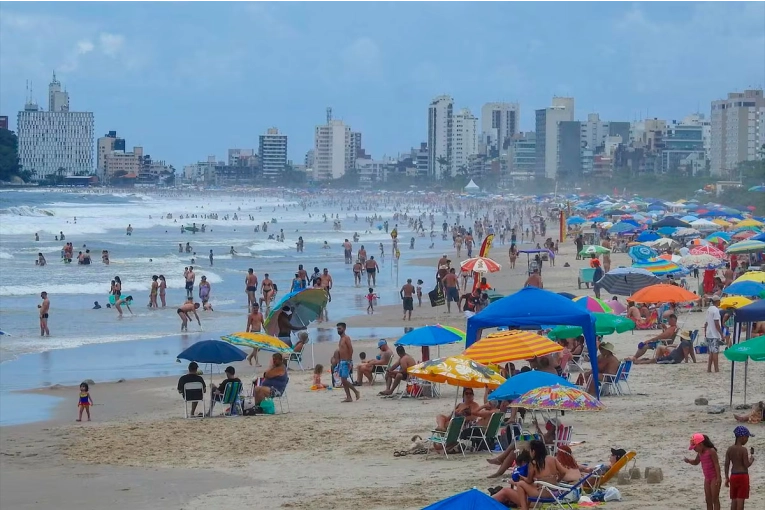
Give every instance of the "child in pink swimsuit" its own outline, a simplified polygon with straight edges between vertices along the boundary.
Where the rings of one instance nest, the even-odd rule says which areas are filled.
[[[708,437],[704,434],[696,433],[691,438],[689,449],[696,451],[697,455],[695,459],[683,458],[684,462],[693,465],[701,464],[702,470],[704,477],[704,486],[706,505],[707,510],[721,510],[719,495],[722,481],[721,474],[721,469],[716,448]]]

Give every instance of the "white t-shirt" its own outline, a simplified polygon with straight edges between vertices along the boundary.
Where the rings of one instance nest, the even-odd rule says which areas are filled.
[[[721,339],[721,336],[715,324],[715,320],[721,323],[721,318],[719,309],[715,305],[710,305],[706,313],[706,338]]]

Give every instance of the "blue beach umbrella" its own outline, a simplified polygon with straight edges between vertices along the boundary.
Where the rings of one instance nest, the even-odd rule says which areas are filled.
[[[493,392],[488,396],[489,400],[499,401],[506,400],[512,400],[532,390],[545,386],[559,385],[569,387],[575,387],[575,385],[563,378],[547,372],[533,370],[528,372],[522,373],[509,378]]]
[[[605,291],[611,294],[622,296],[630,296],[639,290],[650,285],[661,283],[660,279],[649,271],[632,267],[619,267],[608,272],[598,283]]]
[[[205,340],[195,343],[181,353],[177,355],[177,358],[204,364],[224,364],[243,360],[248,356],[245,352],[231,344],[220,340]]]
[[[606,218],[602,216],[596,216],[598,217],[591,218],[590,221],[594,223],[601,223],[606,221]]]
[[[443,327],[430,325],[418,328],[402,336],[394,345],[419,346],[436,346],[455,343],[464,340],[461,336]]]
[[[568,225],[578,225],[586,222],[586,220],[580,217],[572,217],[567,220]]]
[[[765,296],[765,284],[749,280],[742,280],[744,281],[735,282],[723,289],[723,293],[731,295],[736,295],[748,297],[761,297]]]
[[[637,245],[629,248],[628,253],[629,257],[634,261],[632,262],[645,261],[658,257],[658,252],[647,246],[643,245]]]
[[[654,231],[648,230],[649,231],[644,231],[639,234],[636,238],[636,242],[642,242],[653,241],[661,238],[661,235]]]
[[[423,508],[422,510],[506,510],[507,506],[502,504],[485,494],[476,489],[470,489],[470,490],[460,493]]]
[[[671,236],[677,229],[677,227],[665,226],[661,227],[660,226],[657,230],[658,233],[665,236]]]

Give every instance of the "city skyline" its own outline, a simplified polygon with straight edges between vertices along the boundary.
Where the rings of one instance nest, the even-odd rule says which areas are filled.
[[[478,117],[485,102],[520,103],[519,131],[535,130],[535,111],[549,106],[552,95],[576,98],[576,120],[586,120],[588,113],[598,113],[602,119],[627,121],[656,117],[672,121],[697,111],[709,116],[710,103],[731,91],[763,87],[765,71],[765,33],[760,22],[765,16],[765,5],[756,3],[610,4],[361,4],[327,5],[267,4],[226,4],[225,8],[194,4],[53,4],[3,4],[0,8],[0,67],[4,72],[0,103],[15,130],[15,113],[24,107],[26,78],[33,80],[36,101],[43,105],[51,70],[73,95],[72,111],[94,111],[98,135],[115,129],[133,145],[142,146],[177,166],[223,154],[231,147],[258,149],[259,137],[273,126],[289,137],[289,159],[299,164],[314,145],[314,129],[324,123],[325,107],[333,107],[334,116],[363,134],[364,149],[376,158],[398,154],[428,139],[427,110],[431,100],[443,93],[454,98],[455,114],[465,107]],[[458,19],[461,31],[444,29]],[[343,23],[348,16],[359,18],[356,24]]]

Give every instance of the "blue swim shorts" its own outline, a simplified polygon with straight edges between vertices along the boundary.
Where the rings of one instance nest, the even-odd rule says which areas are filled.
[[[349,360],[340,360],[338,367],[338,374],[341,379],[346,379],[350,377],[351,373],[352,362]]]

